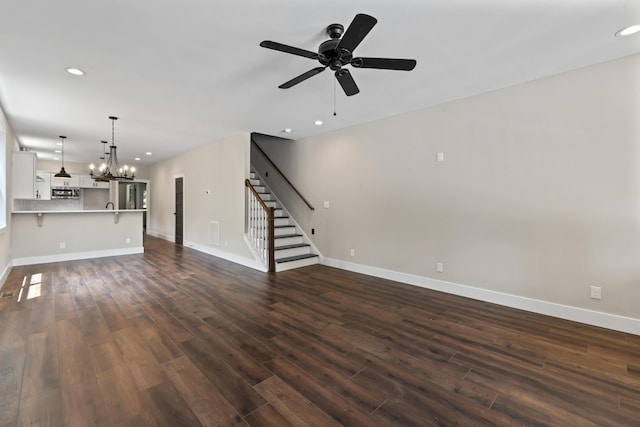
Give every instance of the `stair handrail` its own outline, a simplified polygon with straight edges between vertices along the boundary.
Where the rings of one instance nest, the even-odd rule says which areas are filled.
[[[264,157],[271,165],[282,177],[285,181],[294,191],[299,197],[307,206],[311,211],[315,210],[314,208],[305,198],[283,173],[275,164],[266,153],[262,149],[252,137],[251,141],[253,145],[257,148]]]
[[[254,197],[265,212],[267,216],[267,254],[268,272],[275,272],[275,229],[274,225],[275,221],[274,207],[268,207],[262,199],[251,183],[249,179],[245,179],[245,185],[250,191]]]

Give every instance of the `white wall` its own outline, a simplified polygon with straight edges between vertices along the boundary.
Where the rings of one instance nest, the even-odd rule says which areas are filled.
[[[403,273],[566,306],[640,319],[640,119],[640,54],[360,126],[299,141],[262,144],[263,148],[317,209],[305,218],[296,218],[321,251],[329,260]],[[602,286],[603,300],[589,299],[589,285]],[[445,163],[436,163],[436,152],[444,152]],[[444,273],[435,272],[436,261],[444,263]],[[323,201],[330,201],[330,209],[322,209]]]
[[[0,127],[4,129],[6,143],[5,147],[6,171],[5,169],[6,191],[6,217],[7,227],[0,231],[0,288],[2,287],[11,269],[11,206],[12,194],[11,190],[12,180],[11,153],[19,148],[17,141],[3,111],[2,106],[0,106]]]
[[[242,133],[155,164],[151,167],[150,174],[153,185],[150,202],[152,214],[148,226],[148,233],[171,240],[174,240],[175,184],[175,177],[182,176],[184,180],[184,244],[209,253],[247,265],[255,266],[255,261],[244,241],[245,207],[245,193],[244,180],[248,177],[249,163],[249,146],[250,138],[248,133]],[[219,222],[219,245],[210,243],[209,226],[210,221]]]

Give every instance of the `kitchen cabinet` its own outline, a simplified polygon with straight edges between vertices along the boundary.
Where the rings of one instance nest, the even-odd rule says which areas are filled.
[[[42,200],[51,200],[51,172],[37,171],[36,174],[36,198]]]
[[[109,189],[109,182],[104,182],[96,181],[90,176],[92,175],[84,174],[80,176],[80,187],[82,188],[105,189]]]
[[[25,152],[21,151],[12,153],[12,197],[15,199],[34,199],[36,196],[36,166],[37,158],[35,152]]]
[[[56,178],[54,173],[51,178],[51,187],[80,187],[80,177],[78,174],[74,174],[69,178]]]

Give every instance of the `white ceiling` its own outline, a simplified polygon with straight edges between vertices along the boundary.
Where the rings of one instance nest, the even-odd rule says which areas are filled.
[[[451,100],[640,52],[640,35],[623,38],[613,37],[617,29],[640,22],[640,1],[630,0],[312,0],[135,0],[0,0],[0,102],[21,144],[38,151],[40,158],[52,159],[58,135],[66,135],[65,160],[95,162],[103,149],[99,141],[112,139],[109,115],[119,116],[115,131],[120,161],[130,163],[136,155],[148,164],[240,132],[259,132],[296,139],[427,107]],[[276,86],[318,65],[316,61],[258,47],[266,39],[314,51],[326,37],[325,26],[337,22],[347,27],[357,12],[375,16],[379,22],[355,51],[356,56],[415,58],[418,66],[411,72],[362,69],[350,69],[362,92],[349,98],[336,85],[337,116],[333,116],[335,78],[327,71],[285,91]],[[64,69],[73,65],[87,72],[82,78],[69,75]],[[318,118],[326,123],[321,128],[313,125]],[[281,133],[285,127],[294,129],[291,134]]]

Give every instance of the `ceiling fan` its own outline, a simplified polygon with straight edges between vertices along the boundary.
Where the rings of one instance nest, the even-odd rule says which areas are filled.
[[[359,89],[348,69],[342,67],[349,65],[358,68],[362,68],[411,71],[416,67],[416,60],[410,59],[377,58],[369,57],[354,57],[353,52],[378,21],[374,17],[364,14],[357,14],[345,32],[342,24],[332,24],[327,27],[326,31],[330,39],[320,45],[317,53],[267,40],[260,43],[261,47],[279,51],[320,61],[321,66],[312,69],[280,85],[280,89],[288,89],[329,68],[334,71],[336,78],[347,96],[351,96],[359,93]]]

